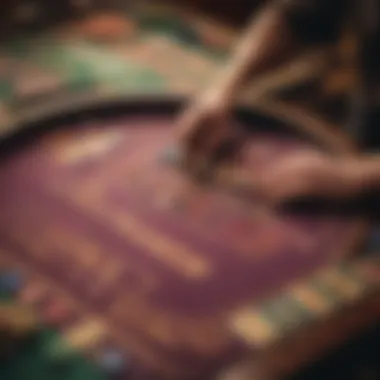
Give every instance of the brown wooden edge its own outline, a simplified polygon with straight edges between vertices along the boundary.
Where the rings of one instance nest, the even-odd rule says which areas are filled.
[[[317,357],[322,357],[325,353],[347,341],[350,336],[353,336],[372,324],[379,321],[380,317],[380,289],[377,289],[375,292],[358,302],[349,307],[343,309],[332,317],[310,325],[306,328],[300,329],[297,334],[290,336],[274,346],[260,352],[252,359],[248,359],[239,364],[226,369],[216,378],[219,380],[275,380],[280,379],[295,372],[299,369],[315,361]]]
[[[150,94],[133,94],[123,95],[111,93],[107,93],[100,90],[85,91],[76,93],[62,88],[58,93],[48,94],[36,104],[17,107],[11,111],[12,113],[10,119],[12,125],[9,128],[5,127],[2,128],[6,133],[21,128],[24,124],[41,120],[48,117],[52,117],[67,112],[74,112],[78,111],[82,108],[91,107],[93,108],[114,102],[122,102],[126,103],[130,101],[135,103],[139,102],[148,104],[154,102],[174,102],[182,101],[188,97],[188,94],[158,94],[154,93]],[[298,131],[305,133],[324,146],[333,154],[344,155],[354,155],[358,153],[354,141],[336,127],[323,120],[311,112],[295,105],[282,101],[271,99],[261,98],[254,101],[243,101],[239,106],[253,109],[278,119],[283,120]]]

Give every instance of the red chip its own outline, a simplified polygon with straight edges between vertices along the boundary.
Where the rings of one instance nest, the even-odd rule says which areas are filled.
[[[46,305],[46,306],[43,311],[43,319],[45,323],[54,326],[59,326],[67,321],[69,316],[70,316],[71,312],[70,308],[66,305],[62,303],[54,301],[53,301]]]

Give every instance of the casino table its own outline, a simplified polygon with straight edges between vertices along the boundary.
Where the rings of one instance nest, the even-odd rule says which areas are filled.
[[[17,296],[17,301],[30,305],[40,313],[46,326],[37,341],[17,357],[36,378],[105,378],[98,365],[110,350],[116,351],[124,362],[126,379],[210,379],[225,376],[232,371],[253,371],[252,364],[274,376],[292,374],[375,323],[379,313],[379,293],[371,274],[377,267],[375,260],[355,256],[367,232],[366,222],[356,216],[295,214],[274,212],[233,182],[199,186],[168,162],[174,120],[185,99],[176,94],[190,94],[206,85],[225,57],[228,45],[221,32],[211,33],[209,40],[176,17],[164,17],[158,12],[138,13],[138,22],[126,18],[119,36],[106,41],[88,24],[72,25],[44,34],[10,40],[1,47],[1,148],[0,171],[1,191],[0,242],[1,246],[0,263],[3,271],[20,270],[24,282]],[[299,148],[350,151],[340,138],[301,132],[300,124],[321,124],[313,117],[306,117],[266,103],[236,110],[237,122],[253,136],[248,161],[253,170],[264,170],[269,163]],[[4,369],[4,378],[25,379],[26,375],[17,364]],[[60,360],[61,345],[71,347],[74,354],[67,362]],[[204,40],[215,42],[206,49]]]
[[[92,92],[71,95],[24,114],[19,127],[3,138],[0,170],[1,192],[0,241],[3,270],[19,269],[26,280],[18,295],[19,301],[33,305],[46,320],[60,332],[68,344],[95,361],[112,346],[129,361],[127,379],[182,379],[219,378],[237,363],[254,363],[266,370],[275,370],[276,376],[289,374],[377,320],[379,309],[378,287],[370,274],[377,266],[375,261],[354,258],[350,254],[363,238],[363,223],[357,216],[280,212],[267,207],[256,197],[248,193],[228,170],[208,185],[191,181],[166,155],[173,145],[174,120],[182,104],[180,99],[170,97],[104,96]],[[295,133],[282,121],[257,111],[242,109],[236,111],[236,120],[249,135],[247,161],[251,171],[265,170],[269,163],[297,150],[326,149],[300,133]],[[50,347],[54,363],[57,347]]]

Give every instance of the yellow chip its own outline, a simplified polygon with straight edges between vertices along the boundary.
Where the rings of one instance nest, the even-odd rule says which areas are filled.
[[[274,340],[276,333],[275,329],[261,314],[250,311],[245,311],[236,315],[233,319],[232,324],[232,328],[235,333],[244,340],[248,343],[257,346],[266,346]]]
[[[320,314],[325,314],[331,310],[331,303],[315,290],[307,286],[301,285],[291,289],[289,294],[301,304],[308,310],[315,313]]]
[[[73,347],[79,349],[84,349],[95,345],[105,337],[107,330],[105,324],[95,320],[93,320],[81,324],[76,326],[68,331],[65,335],[66,341]]]
[[[364,288],[359,282],[352,278],[351,278],[343,273],[336,270],[330,270],[321,274],[320,278],[327,286],[332,288],[332,290],[337,291],[339,295],[350,301],[355,299],[359,297],[359,296],[363,294]]]

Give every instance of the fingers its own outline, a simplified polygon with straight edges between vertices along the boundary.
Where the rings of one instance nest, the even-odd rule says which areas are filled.
[[[194,177],[201,178],[210,177],[215,168],[222,162],[231,160],[237,163],[238,153],[242,143],[235,134],[232,127],[231,119],[227,116],[211,113],[203,113],[198,110],[191,110],[180,120],[179,133],[179,139],[185,159],[185,169]]]

